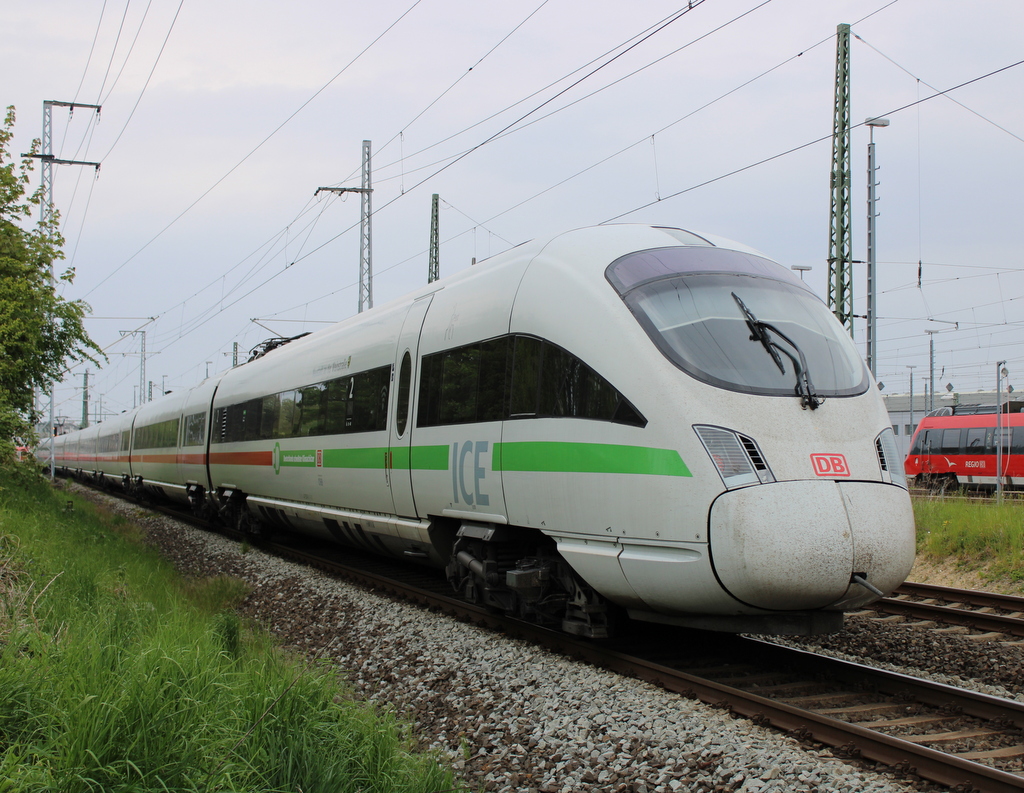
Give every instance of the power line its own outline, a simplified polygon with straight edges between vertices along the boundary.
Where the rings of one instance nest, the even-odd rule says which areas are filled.
[[[132,255],[118,266],[86,293],[86,297],[101,286],[139,255],[224,181],[317,97],[414,9],[423,0],[415,0],[413,4],[362,50],[337,73],[294,111],[289,116],[205,191],[176,216],[155,235]]]
[[[80,83],[73,98],[72,102],[76,103],[84,83],[89,67],[102,24],[103,17],[105,10],[106,0],[104,0],[101,9],[99,18],[85,66]]]
[[[662,198],[661,201],[668,200],[725,179],[830,139],[831,133],[749,164],[683,189]],[[965,87],[1024,64],[1024,59],[1010,64],[926,97],[885,112],[882,116],[890,116]],[[602,224],[609,223],[661,202],[657,200],[641,205],[608,219],[604,220]],[[865,121],[851,126],[852,129],[864,126]]]
[[[553,101],[620,58],[653,36],[665,29],[705,1],[703,0],[691,0],[687,5],[642,37],[578,79],[484,140],[464,152],[420,181],[409,190],[392,199],[376,210],[375,214],[387,208],[406,195],[493,141]],[[318,251],[333,242],[349,230],[346,229],[323,243],[304,256],[295,260],[294,264]]]
[[[415,157],[466,133],[510,111],[563,82],[622,48],[645,36],[674,17],[680,12],[676,11],[588,61],[575,69],[501,109],[466,127],[414,152],[409,157]],[[416,170],[424,170],[473,151],[469,149],[450,156],[444,157]],[[391,168],[408,158],[403,157],[402,161],[396,160],[375,169],[379,172]],[[352,179],[357,171],[353,171],[347,179]],[[395,177],[384,177],[380,182]]]
[[[459,77],[416,115],[413,119],[403,126],[400,132],[396,134],[377,150],[377,156],[404,133],[411,126],[456,86],[513,35],[546,5],[550,0],[544,0],[509,32],[505,35]]]
[[[157,56],[135,103],[119,133],[110,147],[104,156],[100,158],[101,162],[107,159],[120,140],[126,130],[146,91],[168,42],[185,0],[179,0],[179,4]]]
[[[124,26],[127,15],[130,5],[130,0],[126,0],[125,6],[115,39],[104,75],[101,84],[99,91],[97,93],[97,104],[101,104],[99,97],[103,96],[103,90],[110,72]]]
[[[119,70],[108,90],[101,103],[105,103],[113,91],[125,69],[140,35],[152,4],[152,0],[148,0],[147,4],[132,41]],[[113,60],[114,53],[112,52],[111,60]]]
[[[570,89],[581,82],[585,79],[598,71],[613,62],[624,54],[666,27],[670,24],[678,19],[694,7],[699,4],[703,2],[703,0],[695,0],[686,6],[661,20],[660,22],[647,28],[647,29],[640,34],[635,35],[622,44],[621,44],[605,53],[601,58],[605,57],[628,44],[626,48],[616,54],[611,58],[604,63],[594,69],[588,74],[581,78],[571,85],[561,91],[550,98],[533,110],[523,116],[519,120],[527,117],[541,107],[542,107],[555,99],[559,96],[563,94]],[[228,176],[231,172],[230,170],[229,172],[210,188],[177,217],[152,239],[131,257],[123,263],[105,278],[97,284],[88,292],[86,296],[90,294],[98,288],[117,272],[146,248],[150,244],[165,231],[175,222],[183,215],[198,203],[204,197],[218,185],[219,185],[222,180]],[[300,255],[295,258],[290,264],[286,264],[286,268],[291,266],[299,261],[304,259],[316,252],[326,245],[329,244],[352,229],[354,225],[350,227],[345,229],[338,234],[333,237],[326,242],[304,255]],[[464,152],[455,159],[450,162],[442,168],[436,172],[430,177],[427,179],[432,178],[445,169],[451,165],[455,164],[458,160],[463,158],[477,149],[484,145],[490,141],[484,141],[483,143],[479,144],[473,148],[468,150]],[[402,17],[398,17],[400,18],[394,23],[386,30],[365,49],[362,51],[364,52],[385,34],[396,24],[400,21]],[[503,38],[501,42],[490,50],[484,57],[485,58],[498,46],[504,41],[506,40],[511,33]],[[280,271],[264,281],[263,284],[264,285],[268,283],[279,275],[280,275]],[[254,150],[235,166],[232,169],[232,171],[239,166],[256,150],[255,148]],[[335,79],[342,73],[340,71],[338,75],[337,75],[322,88],[317,93],[323,90]],[[396,198],[386,204],[377,211],[379,212],[380,210],[385,208],[398,199]],[[213,308],[211,307],[200,314],[196,319],[209,312]],[[314,98],[315,98],[316,94],[313,95],[303,106],[298,109],[300,110]],[[259,145],[261,146],[275,133],[271,133],[271,136],[269,136]],[[516,28],[517,29],[522,26],[524,22],[534,15],[532,14],[526,18],[527,19]],[[297,111],[284,122],[285,123],[300,111]],[[237,288],[243,283],[245,279],[242,280],[232,291]],[[600,58],[590,61],[590,64],[592,64],[601,59]],[[500,135],[509,128],[507,126],[506,128],[496,135]],[[416,4],[415,4],[405,13],[407,14],[414,8]],[[416,187],[421,186],[426,179],[416,185]],[[187,332],[190,332],[199,326],[194,326]],[[204,320],[198,324],[200,326],[205,323],[206,320]],[[533,12],[534,14],[544,5],[542,4],[538,9]],[[482,58],[477,61],[477,65],[484,59]],[[513,126],[519,121],[513,123],[508,126]],[[347,69],[351,64],[350,62],[345,68]],[[765,2],[770,2],[770,0],[765,0]],[[251,291],[245,294],[251,294]],[[355,59],[351,62],[354,63]],[[360,53],[361,56],[364,53]],[[257,145],[257,149],[260,147]],[[283,128],[284,124],[281,125]],[[471,69],[475,67],[470,67]],[[492,135],[492,140],[494,137]],[[405,16],[403,13],[403,17]],[[308,240],[308,234],[307,237]]]
[[[875,52],[912,78],[934,91],[939,91],[935,87],[914,74],[874,46],[857,34],[853,34],[855,38],[863,43]],[[976,116],[1019,141],[1024,143],[1024,138],[997,123],[952,97],[946,96],[947,99]]]

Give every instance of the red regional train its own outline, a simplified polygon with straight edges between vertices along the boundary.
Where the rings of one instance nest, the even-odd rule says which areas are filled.
[[[905,464],[906,475],[914,484],[940,490],[960,487],[975,489],[995,489],[997,482],[997,414],[995,405],[958,405],[934,410],[923,419],[916,430]],[[1003,405],[1001,470],[1004,489],[1024,489],[1024,407],[1024,401],[1011,401]]]

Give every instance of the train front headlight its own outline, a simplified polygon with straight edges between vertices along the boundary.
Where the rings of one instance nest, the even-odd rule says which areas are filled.
[[[755,484],[774,483],[775,479],[754,439],[725,428],[707,425],[694,425],[694,429],[712,460],[725,485],[729,489]]]
[[[899,453],[892,428],[887,426],[875,439],[876,452],[881,472],[882,479],[907,490],[908,486],[902,457]]]

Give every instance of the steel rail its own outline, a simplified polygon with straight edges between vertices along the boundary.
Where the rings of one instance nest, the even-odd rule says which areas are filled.
[[[961,609],[938,605],[893,599],[881,599],[868,606],[874,610],[890,614],[937,622],[974,628],[981,630],[1015,636],[1024,637],[1024,619],[1006,615],[992,614],[966,609]]]
[[[894,594],[918,597],[939,599],[949,602],[967,603],[974,606],[998,608],[1010,611],[1024,611],[1024,596],[1012,595],[988,592],[977,590],[968,590],[945,586],[907,581],[895,590]]]
[[[935,585],[906,582],[892,594],[906,596],[882,598],[867,607],[879,612],[950,625],[955,625],[1024,638],[1024,597]],[[973,606],[979,609],[998,609],[1012,613],[991,613],[937,603],[912,600],[907,598],[923,598]]]

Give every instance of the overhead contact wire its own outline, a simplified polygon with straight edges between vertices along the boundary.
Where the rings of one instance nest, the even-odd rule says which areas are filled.
[[[97,289],[138,256],[208,195],[254,154],[327,88],[410,13],[423,0],[415,0],[415,2],[328,81],[303,103],[279,125],[196,199],[183,210],[137,251],[94,286],[86,295],[87,296]]]
[[[420,181],[407,191],[392,199],[372,213],[377,214],[387,208],[406,195],[496,139],[501,135],[598,72],[605,68],[653,36],[665,29],[705,1],[703,0],[692,0],[688,5],[638,40],[546,100],[473,147],[451,161]],[[346,229],[323,243],[302,258],[307,257],[330,244],[348,231]]]
[[[664,197],[662,200],[668,200],[751,169],[833,138],[830,133],[805,143],[718,176],[683,189]],[[937,92],[929,96],[890,110],[882,115],[894,115],[905,110],[993,76],[1008,70],[1024,64],[1024,59],[959,84],[943,91]],[[601,222],[602,224],[614,221],[660,202],[654,201],[633,208]],[[850,127],[855,129],[864,125],[865,121]]]

